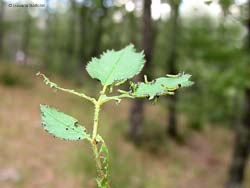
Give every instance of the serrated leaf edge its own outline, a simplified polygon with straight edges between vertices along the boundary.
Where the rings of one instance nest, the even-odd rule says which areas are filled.
[[[76,129],[73,131],[75,131],[79,134],[81,134],[85,133],[85,135],[80,139],[77,140],[82,140],[88,137],[90,135],[86,133],[86,128],[83,126],[79,124],[78,123],[77,119],[71,116],[69,116],[75,119],[76,121],[74,122],[74,126],[81,126],[83,128],[83,132],[81,132]],[[45,127],[47,126],[43,121],[43,117],[42,120],[42,124],[45,130],[49,132],[48,133],[52,134],[54,137],[59,138],[65,140],[75,140],[73,139],[66,139],[59,137],[54,134],[48,129]],[[64,113],[48,105],[44,105],[40,104],[41,117],[42,116],[44,116],[44,112],[42,112],[41,108],[43,107],[50,108],[55,110],[59,113],[63,113],[63,114],[68,115]],[[69,128],[71,127],[60,120],[56,118],[48,112],[46,112],[48,115],[57,121]]]
[[[99,60],[107,53],[112,52],[117,52],[122,50],[128,47],[132,46],[133,52],[138,53],[140,53],[142,56],[143,63],[142,64],[138,71],[132,76],[129,77],[125,79],[126,78],[122,78],[120,79],[114,80],[114,83],[110,84],[106,84],[107,81],[112,74],[115,69],[113,69],[113,67],[115,67],[119,61],[119,59],[122,57],[123,53],[119,58],[116,62],[115,62],[113,66],[110,74],[108,76],[104,82],[104,83],[100,80],[99,79],[94,77],[90,74],[89,74],[91,78],[96,79],[101,82],[103,86],[106,86],[118,83],[119,82],[122,80],[127,80],[132,78],[140,73],[145,65],[145,58],[144,60],[145,55],[143,50],[140,52],[136,52],[136,49],[135,49],[133,44],[130,44],[128,45],[124,48],[120,50],[116,51],[114,49],[108,50],[107,50],[101,54],[99,58],[94,57],[90,59],[92,60],[88,62],[85,68],[87,71],[88,73],[88,67],[92,61]]]

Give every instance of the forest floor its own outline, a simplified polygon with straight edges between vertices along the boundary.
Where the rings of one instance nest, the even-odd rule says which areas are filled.
[[[95,167],[92,158],[91,149],[87,143],[77,142],[69,142],[53,138],[45,132],[41,126],[39,104],[49,104],[75,117],[90,130],[93,112],[91,105],[87,102],[70,95],[59,92],[55,92],[44,85],[41,79],[36,78],[34,72],[30,71],[25,72],[26,79],[32,80],[27,85],[4,86],[0,81],[0,188],[95,188]],[[106,140],[111,153],[111,188],[223,188],[224,186],[231,154],[233,135],[229,129],[223,127],[207,125],[201,132],[190,132],[185,136],[185,140],[181,145],[157,135],[158,140],[152,140],[150,136],[143,142],[142,147],[135,147],[126,137],[127,123],[130,101],[125,99],[118,105],[112,102],[104,106],[101,116],[100,132]],[[165,112],[161,106],[148,103],[146,111],[147,122],[152,126],[148,129],[162,134],[164,129]],[[59,85],[70,88],[74,87],[68,82],[55,78]],[[245,187],[250,187],[250,167],[247,174]],[[88,87],[87,91],[93,92]]]

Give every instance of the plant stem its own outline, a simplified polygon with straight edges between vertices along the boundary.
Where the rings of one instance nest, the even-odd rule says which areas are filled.
[[[107,157],[108,153],[103,152],[103,150],[98,148],[98,143],[101,142],[101,147],[102,149],[104,145],[106,148],[106,146],[103,140],[99,135],[98,137],[98,126],[99,118],[100,108],[104,102],[103,99],[104,96],[106,96],[105,94],[107,87],[108,86],[104,86],[97,101],[94,102],[95,108],[94,115],[93,130],[91,140],[92,149],[95,156],[95,159],[97,171],[97,178],[98,188],[109,188],[108,179],[109,173],[107,170],[107,164],[101,160],[101,152],[102,154],[106,153],[105,157]]]
[[[93,140],[96,138],[98,130],[99,115],[100,110],[100,106],[98,102],[95,104],[94,120],[93,128],[92,139]]]
[[[100,107],[99,103],[97,103],[95,104],[94,121],[93,126],[92,141],[91,140],[92,147],[95,157],[96,164],[99,177],[101,174],[102,176],[102,167],[101,162],[99,156],[98,150],[96,136],[97,138],[98,127],[99,117]]]
[[[92,141],[92,146],[93,152],[95,156],[95,160],[97,169],[98,176],[101,178],[104,176],[104,172],[102,170],[102,166],[99,155],[98,150],[97,143],[93,143]]]
[[[55,89],[59,90],[72,94],[76,95],[85,99],[93,103],[94,104],[96,104],[97,101],[93,98],[88,96],[83,93],[79,93],[75,91],[70,89],[66,89],[61,87],[54,83],[49,80],[49,78],[48,78],[43,74],[39,72],[35,75],[40,76],[42,76],[44,78],[44,82],[48,85],[49,84],[51,88],[55,88]]]
[[[97,139],[98,133],[98,128],[99,116],[100,108],[102,104],[101,102],[102,94],[101,94],[98,100],[95,104],[94,118],[93,129],[91,142],[92,148],[95,158],[96,165],[97,169],[98,178],[96,179],[101,180],[103,180],[105,177],[105,171],[103,169],[102,163],[100,158],[100,154],[98,148],[98,144],[99,140]],[[105,90],[104,91],[105,93]]]

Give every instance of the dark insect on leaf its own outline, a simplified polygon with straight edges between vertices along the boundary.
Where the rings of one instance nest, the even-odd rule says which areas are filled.
[[[41,110],[42,114],[43,114],[42,119],[43,124],[45,124],[44,129],[45,129],[51,134],[56,137],[63,139],[72,140],[80,140],[89,137],[89,134],[86,133],[86,129],[82,126],[78,124],[76,119],[53,108],[48,106],[42,105],[40,106]]]

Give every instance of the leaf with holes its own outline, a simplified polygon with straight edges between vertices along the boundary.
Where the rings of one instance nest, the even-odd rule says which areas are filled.
[[[82,140],[91,137],[86,132],[86,128],[78,124],[78,121],[74,118],[61,112],[60,112],[53,108],[46,105],[40,105],[40,107],[42,118],[42,123],[44,127],[44,129],[54,136],[62,139],[71,140]]]
[[[109,154],[108,149],[103,139],[100,135],[97,135],[97,141],[101,143],[101,146],[99,150],[99,154],[97,155],[101,156],[101,163],[103,167],[103,171],[105,172],[105,175],[100,178],[97,179],[97,180],[98,185],[100,185],[100,187],[106,188],[110,187],[108,186],[109,172]]]
[[[151,82],[140,82],[134,86],[133,86],[132,90],[131,95],[135,97],[149,97],[149,99],[152,99],[156,97],[157,96],[165,95],[169,94],[173,94],[174,91],[182,87],[187,87],[192,85],[194,83],[188,79],[192,76],[188,74],[181,74],[179,75],[174,75],[165,77],[161,77],[156,79]]]
[[[86,68],[87,72],[89,73],[92,78],[95,78],[101,81],[102,85],[105,86],[111,85],[133,77],[141,71],[143,67],[145,62],[143,53],[136,53],[133,45],[129,45],[123,49],[119,51],[109,50],[103,54],[102,54],[100,58],[92,58],[91,62],[89,62]]]

